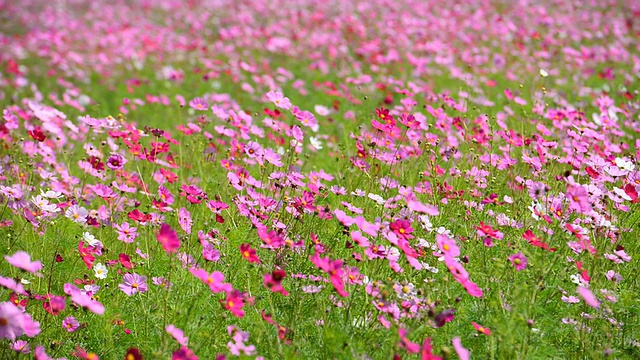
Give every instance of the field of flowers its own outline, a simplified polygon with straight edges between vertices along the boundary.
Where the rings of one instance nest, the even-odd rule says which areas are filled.
[[[640,284],[637,261],[640,249],[640,3],[632,0],[487,0],[465,1],[421,0],[0,0],[0,359],[519,359],[640,359]]]

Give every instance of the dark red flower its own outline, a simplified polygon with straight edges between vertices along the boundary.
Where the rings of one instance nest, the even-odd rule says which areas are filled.
[[[33,130],[32,130],[27,133],[31,136],[30,137],[39,142],[43,142],[46,140],[46,136],[44,132],[43,132],[41,128],[36,126]]]

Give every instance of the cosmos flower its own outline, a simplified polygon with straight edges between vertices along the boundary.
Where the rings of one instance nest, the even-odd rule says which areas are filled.
[[[126,273],[123,279],[123,283],[118,285],[119,289],[129,296],[131,296],[139,292],[142,293],[146,292],[148,289],[146,281],[147,277],[136,274]]]
[[[72,316],[68,316],[63,320],[62,325],[63,329],[64,329],[68,332],[72,332],[76,331],[79,327],[79,323],[76,318]]]
[[[96,263],[93,268],[96,278],[101,279],[105,279],[107,278],[108,270],[105,265],[104,265],[101,263]]]
[[[40,261],[36,261],[32,262],[29,254],[23,251],[19,251],[14,254],[10,256],[5,254],[5,259],[9,264],[13,266],[31,273],[36,273],[44,267]]]
[[[524,270],[527,266],[527,259],[525,255],[520,252],[516,253],[518,254],[513,254],[509,256],[509,259],[513,265],[516,269],[516,270],[520,271]]]

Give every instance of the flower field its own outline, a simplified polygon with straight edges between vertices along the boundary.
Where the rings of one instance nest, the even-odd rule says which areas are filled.
[[[637,261],[640,249],[640,4],[630,0],[451,1],[433,0],[273,0],[96,0],[0,1],[0,359],[523,359],[640,359],[640,284]]]

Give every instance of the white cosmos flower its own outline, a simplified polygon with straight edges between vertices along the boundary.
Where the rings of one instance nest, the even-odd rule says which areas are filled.
[[[63,196],[61,192],[53,191],[51,190],[44,192],[41,188],[40,193],[41,191],[41,196],[50,199],[58,199],[62,197]]]
[[[311,144],[315,149],[319,150],[323,149],[323,146],[319,139],[318,139],[315,137],[310,137],[309,139]]]
[[[322,116],[326,116],[330,114],[331,112],[331,110],[329,108],[322,105],[315,105],[314,108],[315,112],[319,115]]]
[[[92,234],[88,232],[84,232],[83,234],[83,238],[87,243],[89,245],[93,247],[95,247],[103,244]]]
[[[37,196],[32,198],[32,203],[41,210],[45,212],[54,213],[60,211],[60,209],[54,204],[50,204],[48,200],[40,195]]]
[[[628,201],[632,201],[632,199],[624,190],[620,188],[614,187],[613,192],[614,190],[615,194]]]
[[[379,195],[374,194],[369,192],[368,197],[373,200],[380,205],[383,205],[385,202],[385,200]]]
[[[619,157],[615,159],[615,162],[619,169],[626,170],[630,172],[634,170],[635,169],[635,165],[631,161],[626,158],[619,158]]]
[[[429,232],[432,232],[433,230],[433,225],[430,220],[428,215],[423,215],[419,216],[419,219],[423,228]]]
[[[107,270],[106,266],[101,263],[97,263],[94,267],[93,269],[95,273],[96,278],[101,279],[106,279],[108,272],[108,268]]]

